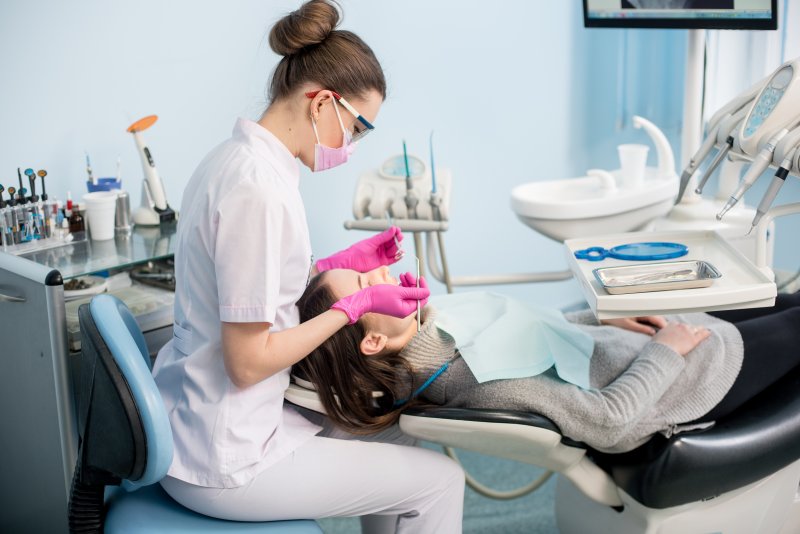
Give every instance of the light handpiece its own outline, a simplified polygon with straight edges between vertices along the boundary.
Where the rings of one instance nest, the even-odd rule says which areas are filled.
[[[716,216],[717,220],[721,220],[726,213],[737,204],[744,194],[771,163],[775,147],[780,140],[788,133],[788,129],[784,128],[771,138],[756,156],[744,177],[740,181],[739,185],[721,211]]]

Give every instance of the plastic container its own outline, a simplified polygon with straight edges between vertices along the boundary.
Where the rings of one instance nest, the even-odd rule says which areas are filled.
[[[642,186],[644,179],[646,165],[649,148],[647,145],[637,144],[620,144],[618,148],[621,170],[619,187],[629,187],[633,188]]]
[[[121,179],[119,180],[115,177],[106,177],[104,178],[98,178],[96,184],[93,184],[91,181],[87,181],[87,189],[89,192],[108,191],[121,189]]]
[[[90,230],[91,238],[98,241],[113,239],[114,235],[115,216],[117,193],[116,191],[99,191],[85,194],[83,200],[86,206],[86,216]]]

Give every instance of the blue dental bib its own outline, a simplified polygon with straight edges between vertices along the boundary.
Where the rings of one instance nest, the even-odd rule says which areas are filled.
[[[470,292],[431,297],[430,302],[437,310],[436,323],[438,328],[453,337],[462,356],[479,383],[500,379],[531,377],[542,373],[554,365],[559,376],[564,380],[585,389],[589,388],[589,365],[594,345],[592,337],[567,321],[559,311],[545,308],[529,306],[506,296],[489,292]]]

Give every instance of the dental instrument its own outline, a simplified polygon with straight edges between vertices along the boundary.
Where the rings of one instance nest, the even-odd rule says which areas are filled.
[[[26,176],[28,176],[31,194],[30,201],[34,203],[38,201],[38,197],[35,191],[35,181],[36,175],[33,169],[29,168],[24,171]]]
[[[431,190],[429,200],[434,221],[442,221],[441,212],[442,197],[437,189],[437,183],[433,144],[433,137],[434,133],[432,130],[429,139],[430,162],[431,182]],[[440,257],[444,282],[448,294],[453,292],[448,265],[444,251],[444,239],[442,233],[437,231],[436,236],[439,249],[441,253]],[[426,239],[430,240],[430,233]]]
[[[765,146],[761,149],[745,175],[741,180],[739,185],[723,208],[716,216],[717,220],[721,220],[730,209],[737,204],[747,190],[754,184],[757,179],[766,169],[772,161],[772,156],[775,150],[775,146],[788,132],[787,128],[783,128],[769,140]]]
[[[394,258],[396,260],[400,260],[405,254],[398,239],[395,234],[393,237],[394,243],[397,249]],[[394,226],[394,222],[389,211],[385,211],[385,215],[388,223],[388,227]]]
[[[406,189],[405,202],[407,210],[407,218],[418,219],[418,209],[419,199],[414,191],[412,176],[410,171],[408,154],[405,140],[403,140],[403,156],[405,167],[405,177]],[[418,260],[422,253],[422,242],[420,232],[413,232],[415,248],[415,253]]]
[[[168,205],[163,183],[157,170],[150,150],[144,143],[141,133],[153,125],[159,118],[155,115],[149,115],[135,122],[126,129],[132,134],[141,160],[144,173],[144,179],[142,183],[142,193],[140,207],[136,209],[133,215],[134,223],[142,225],[156,225],[175,220],[176,212]]]
[[[44,202],[48,200],[48,196],[46,192],[45,181],[46,180],[44,180],[47,175],[47,171],[43,169],[42,169],[38,171],[37,170],[37,175],[40,177],[42,186],[42,193],[41,198]]]
[[[421,307],[420,300],[417,300],[417,313],[416,317],[417,323],[417,332],[421,331]],[[415,257],[416,267],[416,287],[419,288],[420,286],[420,261],[418,257]]]
[[[17,170],[18,174],[19,187],[18,191],[18,195],[21,195],[24,190],[22,176],[20,168],[18,166]],[[22,198],[18,198],[19,202],[20,201],[24,200]]]
[[[709,132],[706,138],[697,151],[691,158],[687,166],[681,174],[679,191],[676,204],[680,202],[691,179],[697,170],[707,157],[716,144],[730,140],[730,144],[726,149],[724,145],[721,150],[725,152],[721,156],[719,152],[710,166],[701,178],[695,192],[700,194],[706,182],[727,153],[733,143],[732,134],[744,116],[747,110],[745,106],[751,102],[755,96],[755,92],[751,88],[752,93],[735,99],[735,105],[730,106],[730,111],[715,114],[709,122]],[[722,141],[718,138],[723,135]]]
[[[757,208],[756,214],[752,222],[749,234],[758,224],[764,215],[770,208],[779,191],[783,186],[792,166],[792,161],[797,150],[797,147],[787,154],[780,166]]]
[[[90,162],[90,158],[87,150],[85,153],[87,179],[92,185],[97,185],[96,177],[94,177]]]
[[[9,200],[7,203],[8,206],[11,207],[15,206],[16,202],[15,198],[14,197],[17,190],[12,186],[10,186],[7,190],[9,196]]]
[[[734,140],[733,136],[729,135],[726,139],[724,145],[721,147],[709,166],[704,172],[700,179],[699,179],[697,188],[695,189],[695,193],[702,194],[705,185],[710,177],[714,172],[733,146]],[[709,139],[713,139],[713,137],[709,135]]]
[[[716,136],[712,131],[707,138],[706,142],[710,141],[720,146],[717,154],[714,158],[709,166],[704,172],[698,182],[698,186],[695,190],[696,194],[701,194],[708,180],[734,145],[734,133],[741,124],[747,111],[746,109],[741,109],[737,113],[727,116],[720,121],[716,129]]]
[[[405,174],[406,192],[405,201],[408,212],[408,218],[417,218],[417,209],[418,199],[414,193],[413,188],[413,184],[409,164],[407,149],[405,140],[403,140],[403,156],[405,167]]]
[[[117,159],[116,174],[116,178],[117,182],[121,182],[121,159],[119,155]]]

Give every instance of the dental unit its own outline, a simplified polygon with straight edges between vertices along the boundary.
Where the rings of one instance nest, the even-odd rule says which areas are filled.
[[[451,287],[560,280],[575,276],[598,318],[764,306],[772,305],[777,290],[767,261],[766,232],[775,217],[800,212],[800,203],[771,207],[788,175],[800,176],[800,60],[793,60],[728,103],[710,118],[707,135],[678,180],[671,148],[655,126],[637,116],[633,125],[645,128],[658,150],[658,168],[647,168],[645,183],[649,197],[619,187],[619,172],[592,168],[581,178],[525,184],[512,192],[512,208],[525,224],[551,238],[564,242],[571,268],[565,272],[453,277],[447,272],[442,233],[448,230],[452,177],[448,170],[434,167],[432,136],[429,168],[407,153],[386,162],[380,170],[361,175],[353,203],[355,220],[344,222],[347,229],[381,230],[387,226],[383,213],[403,214],[393,222],[406,231],[425,232],[430,273],[452,291]],[[411,408],[401,416],[400,427],[406,434],[441,444],[455,458],[454,447],[533,464],[557,473],[556,516],[561,532],[601,531],[627,533],[685,532],[690,531],[744,533],[765,530],[784,533],[800,531],[800,502],[795,498],[800,477],[800,457],[796,445],[800,432],[796,373],[721,426],[653,439],[647,457],[599,456],[580,444],[569,442],[549,421],[536,414],[503,411],[450,408]],[[575,259],[573,252],[590,244],[612,246],[642,239],[684,242],[690,254],[703,254],[713,261],[723,275],[709,287],[639,294],[601,295],[592,279],[590,262]],[[724,217],[768,167],[778,169],[756,211],[750,228],[757,228],[756,251],[751,260],[714,230],[720,223],[708,208],[717,205],[707,201],[702,213],[708,220],[706,229],[659,228],[646,232],[630,232],[667,219],[658,217],[686,205],[702,204],[683,196],[687,189],[700,194],[713,173],[725,159],[752,162],[720,213]],[[288,401],[320,411],[322,407],[308,382],[297,378],[285,395]],[[503,493],[484,487],[467,473],[467,483],[482,494],[499,499],[514,498],[539,488],[552,473],[548,472],[525,487]],[[418,199],[416,217],[402,200],[410,182]],[[713,158],[695,188],[690,182],[713,153]],[[736,218],[753,211],[739,207],[727,216]],[[650,212],[650,217],[632,217],[639,209]],[[608,258],[607,265],[618,266],[623,260]],[[602,203],[615,205],[613,210],[602,212]],[[592,233],[601,224],[608,224],[597,234]],[[743,228],[741,224],[732,227],[735,233]],[[769,502],[769,514],[762,513]]]

